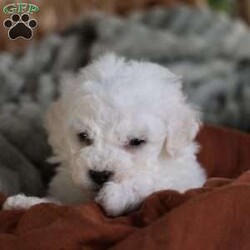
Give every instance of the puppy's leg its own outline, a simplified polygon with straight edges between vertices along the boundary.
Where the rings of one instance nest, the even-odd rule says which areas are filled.
[[[56,198],[54,199],[59,200],[64,204],[77,204],[82,203],[88,200],[88,197],[85,192],[74,184],[72,180],[71,176],[68,171],[67,168],[63,167],[59,167],[56,174],[49,185],[48,196],[51,197]]]
[[[45,203],[53,203],[60,204],[59,202],[49,198],[48,198],[28,197],[23,194],[17,194],[19,195],[10,196],[4,203],[2,207],[3,210],[7,210],[24,209],[28,209],[33,206],[38,204]]]
[[[72,204],[84,202],[87,198],[83,191],[78,188],[74,185],[70,176],[68,172],[64,168],[60,167],[57,172],[57,173],[52,180],[49,186],[48,197],[41,198],[35,197],[29,197],[22,194],[15,195],[10,197],[4,202],[3,207],[4,210],[23,209],[27,209],[37,204],[43,203],[68,204]]]

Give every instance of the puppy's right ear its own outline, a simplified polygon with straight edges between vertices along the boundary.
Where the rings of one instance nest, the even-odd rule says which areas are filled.
[[[63,111],[61,101],[60,103],[60,100],[51,105],[47,112],[45,116],[45,125],[48,132],[48,137],[49,143],[52,147],[54,151],[54,152],[60,159],[61,160],[66,157],[65,146],[66,145],[65,141],[66,139],[64,135],[64,130]]]

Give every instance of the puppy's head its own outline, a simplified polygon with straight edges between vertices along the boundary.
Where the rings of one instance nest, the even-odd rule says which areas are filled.
[[[47,126],[49,133],[49,140],[55,152],[69,168],[72,178],[76,185],[86,190],[94,191],[99,189],[108,182],[115,182],[119,183],[133,176],[138,175],[138,180],[141,171],[159,171],[169,159],[174,159],[184,154],[196,135],[199,125],[198,114],[186,101],[181,91],[180,79],[164,67],[152,63],[132,61],[127,61],[123,58],[109,54],[102,57],[84,69],[77,76],[66,79],[61,99],[52,105],[47,115]]]

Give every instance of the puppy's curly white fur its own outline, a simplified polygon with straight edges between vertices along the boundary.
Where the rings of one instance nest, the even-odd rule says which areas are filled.
[[[205,172],[196,160],[197,145],[194,141],[200,125],[199,112],[187,102],[182,92],[180,78],[161,66],[153,63],[138,61],[126,60],[113,54],[106,54],[85,68],[75,76],[68,77],[65,81],[61,98],[49,109],[47,116],[47,126],[49,133],[49,141],[61,163],[56,175],[50,184],[48,196],[59,200],[63,203],[74,203],[94,199],[103,206],[104,210],[111,216],[116,216],[134,209],[142,202],[145,197],[156,191],[170,189],[182,192],[188,189],[202,186],[206,178]]]

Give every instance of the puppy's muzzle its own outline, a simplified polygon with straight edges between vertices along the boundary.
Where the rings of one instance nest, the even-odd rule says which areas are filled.
[[[112,172],[108,171],[99,171],[89,170],[89,174],[88,172],[90,178],[94,183],[99,185],[100,186],[101,186],[110,179],[110,178],[113,174]]]

